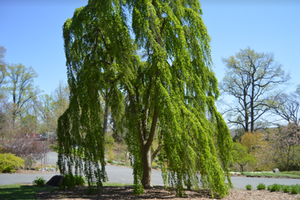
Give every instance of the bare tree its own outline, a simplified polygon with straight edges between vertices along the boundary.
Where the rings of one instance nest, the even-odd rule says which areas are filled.
[[[281,94],[277,96],[276,101],[277,105],[278,106],[273,109],[273,113],[280,117],[281,119],[285,120],[288,124],[293,123],[299,124],[300,122],[300,85],[298,85],[295,92],[291,92],[290,94],[285,93],[281,93]]]
[[[300,97],[298,94],[294,93],[286,94],[287,93],[283,93],[279,95],[278,95],[277,99],[278,105],[277,107],[273,109],[275,113],[276,114],[289,123],[297,123],[297,125],[300,121]]]
[[[263,125],[262,116],[266,114],[269,110],[275,106],[275,102],[272,93],[281,84],[287,83],[290,78],[288,74],[287,76],[282,69],[282,65],[275,62],[273,54],[257,53],[248,47],[235,55],[228,58],[223,58],[223,62],[225,63],[227,68],[226,75],[220,85],[221,92],[226,95],[233,96],[237,103],[229,105],[229,108],[226,113],[230,124],[242,126],[245,132],[254,131]]]

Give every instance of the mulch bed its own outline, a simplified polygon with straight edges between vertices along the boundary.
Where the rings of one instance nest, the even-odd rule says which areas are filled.
[[[133,195],[133,186],[104,186],[100,193],[96,192],[91,194],[87,194],[88,190],[86,186],[84,187],[78,187],[74,189],[62,190],[57,190],[54,192],[48,191],[44,191],[40,192],[36,195],[36,199],[60,199],[64,198],[71,199],[101,199],[105,200],[112,199],[183,199],[203,199],[201,198],[212,199],[209,189],[203,189],[199,191],[191,190],[185,190],[186,195],[182,198],[176,197],[175,191],[170,190],[166,189],[162,186],[154,186],[153,189],[145,189],[144,194],[140,195]]]
[[[87,194],[87,187],[80,187],[73,189],[65,190],[61,191],[57,190],[52,192],[50,191],[44,191],[40,192],[36,195],[36,199],[63,199],[74,200],[97,199],[107,200],[120,199],[133,199],[164,200],[168,199],[181,200],[185,199],[194,200],[207,200],[218,199],[217,195],[213,199],[209,190],[205,189],[201,189],[200,191],[190,190],[185,191],[186,195],[180,198],[175,195],[175,191],[173,191],[166,189],[162,186],[156,186],[152,189],[145,189],[144,194],[140,195],[133,195],[133,186],[104,186],[100,193],[95,192],[91,194]],[[228,195],[221,200],[225,200],[285,200],[300,200],[300,194],[296,195],[280,192],[272,192],[265,190],[238,190],[232,189]]]

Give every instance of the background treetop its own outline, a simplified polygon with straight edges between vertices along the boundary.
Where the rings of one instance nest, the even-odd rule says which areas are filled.
[[[253,131],[267,126],[267,122],[265,116],[270,110],[278,105],[275,98],[277,93],[279,92],[278,88],[283,84],[285,84],[290,80],[290,76],[284,72],[282,65],[275,61],[273,54],[265,53],[258,53],[249,47],[241,50],[235,56],[231,56],[228,58],[223,58],[223,61],[226,66],[226,75],[220,85],[220,88],[223,94],[231,96],[235,99],[234,103],[228,105],[227,111],[228,122],[235,125],[235,127],[241,126],[245,132],[253,132]]]

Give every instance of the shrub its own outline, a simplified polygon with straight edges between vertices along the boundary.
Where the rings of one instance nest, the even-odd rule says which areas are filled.
[[[65,175],[62,184],[61,182],[59,188],[62,189],[66,188],[64,187],[70,188],[74,188],[76,186],[83,186],[86,182],[85,178],[83,176],[79,175],[79,176],[67,174],[68,175]]]
[[[24,160],[21,158],[14,155],[10,153],[3,153],[5,154],[0,154],[0,172],[5,173],[12,173],[16,170],[14,169],[18,169],[24,166]]]
[[[248,190],[252,190],[252,186],[249,184],[247,185],[246,186],[247,191]]]
[[[278,184],[273,184],[270,191],[272,192],[276,191],[280,191],[281,189],[280,185]]]
[[[42,177],[38,178],[37,176],[36,180],[32,181],[34,182],[32,183],[37,185],[37,187],[41,187],[45,186],[46,182],[46,180]]]
[[[269,185],[267,188],[267,190],[271,191],[272,187],[272,185]]]
[[[291,186],[291,193],[294,194],[299,194],[300,192],[300,186],[298,185],[295,185]]]
[[[261,183],[259,183],[257,187],[257,190],[265,190],[266,188],[265,184]]]
[[[27,166],[28,168],[32,168],[33,164],[37,163],[36,162],[32,156],[30,156],[23,158],[24,160],[25,169]]]
[[[86,182],[85,178],[83,176],[79,175],[80,176],[75,176],[76,181],[76,185],[79,186],[83,186]]]
[[[284,193],[287,193],[291,192],[291,187],[289,186],[285,186],[283,189]]]
[[[114,164],[114,162],[115,161],[111,160],[106,161],[111,164]]]
[[[43,167],[35,167],[36,171],[38,171]]]

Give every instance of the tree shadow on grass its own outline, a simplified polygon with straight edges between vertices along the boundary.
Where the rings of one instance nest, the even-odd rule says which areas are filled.
[[[35,196],[37,192],[44,191],[49,191],[53,188],[42,187],[38,187],[31,185],[27,185],[15,184],[17,185],[7,186],[0,186],[0,200],[5,200],[28,199],[36,199]]]

